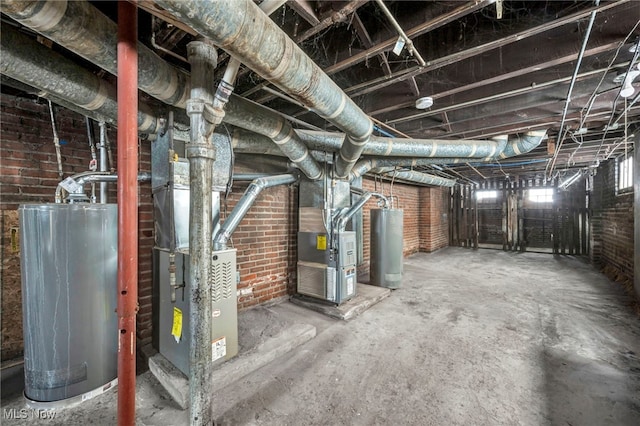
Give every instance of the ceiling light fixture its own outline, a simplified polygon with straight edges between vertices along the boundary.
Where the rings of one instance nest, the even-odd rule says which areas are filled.
[[[421,109],[421,110],[429,108],[433,105],[434,101],[432,97],[422,97],[418,99],[417,98],[415,105],[416,109]]]

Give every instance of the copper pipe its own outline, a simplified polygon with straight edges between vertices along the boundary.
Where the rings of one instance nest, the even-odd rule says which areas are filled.
[[[135,426],[136,347],[136,321],[138,290],[137,286],[138,270],[138,190],[137,186],[138,166],[138,151],[137,128],[138,100],[137,6],[133,3],[123,1],[118,3],[118,32],[117,63],[118,73],[117,96],[118,103],[117,112],[118,123],[117,142],[117,161],[120,179],[117,186],[118,222],[118,316],[119,335],[118,356],[118,402],[117,409],[119,426]]]

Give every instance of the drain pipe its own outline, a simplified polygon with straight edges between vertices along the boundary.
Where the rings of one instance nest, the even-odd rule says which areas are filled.
[[[298,177],[292,174],[283,174],[274,176],[262,177],[254,180],[245,191],[242,197],[231,213],[222,225],[213,242],[215,250],[223,250],[227,248],[227,244],[231,236],[253,204],[261,192],[266,188],[293,183],[297,181]]]
[[[120,179],[117,189],[118,223],[118,289],[117,306],[119,331],[118,354],[118,397],[117,414],[119,426],[135,425],[136,367],[136,315],[138,311],[138,189],[137,184],[138,162],[138,82],[138,56],[137,52],[138,34],[137,21],[138,13],[136,5],[128,2],[118,2],[118,51],[117,118],[120,125],[117,134],[118,151],[117,157]]]
[[[251,0],[239,0],[232,2],[203,2],[199,0],[157,0],[155,3],[201,34],[205,35],[233,56],[239,59],[247,66],[344,131],[346,136],[339,153],[335,168],[337,177],[346,178],[365,147],[373,130],[373,122],[262,10]],[[269,43],[262,43],[259,48],[255,45],[257,40],[269,40]]]
[[[191,67],[191,97],[187,103],[187,112],[190,118],[191,140],[186,149],[190,167],[190,186],[191,190],[189,223],[190,275],[189,279],[190,317],[189,323],[191,340],[189,389],[191,425],[207,425],[212,423],[211,414],[212,365],[211,361],[211,326],[212,310],[209,280],[212,251],[211,236],[213,232],[212,195],[212,171],[215,159],[215,148],[213,144],[213,133],[215,126],[220,123],[223,112],[213,107],[215,88],[213,76],[217,61],[216,49],[210,42],[199,40],[191,42],[187,45],[188,57]]]

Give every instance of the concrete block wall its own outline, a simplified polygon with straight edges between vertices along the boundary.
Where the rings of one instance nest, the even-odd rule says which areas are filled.
[[[632,285],[634,274],[633,256],[634,252],[634,218],[633,191],[622,194],[616,194],[615,165],[615,160],[609,160],[600,166],[594,179],[590,202],[591,216],[591,228],[590,255],[592,262],[601,268],[612,279]]]
[[[0,120],[1,124],[0,145],[0,220],[2,227],[2,239],[1,243],[2,263],[0,270],[2,298],[2,360],[21,356],[23,348],[19,241],[15,240],[19,224],[17,210],[20,203],[54,203],[54,193],[60,179],[58,171],[48,106],[46,101],[23,98],[2,94],[0,98]],[[151,187],[149,182],[140,185],[139,200],[139,285],[138,342],[140,346],[151,342],[151,310],[153,229]],[[84,117],[63,108],[54,106],[58,134],[61,141],[61,152],[64,177],[89,170],[88,165],[91,158],[86,132]],[[141,171],[150,171],[150,144],[143,141],[140,145],[140,158],[139,167]],[[109,137],[114,149],[113,155],[115,160],[116,133],[110,132]],[[115,185],[111,184],[109,202],[115,202]]]

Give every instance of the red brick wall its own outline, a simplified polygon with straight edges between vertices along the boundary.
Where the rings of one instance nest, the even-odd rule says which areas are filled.
[[[419,191],[420,201],[420,228],[419,232],[420,244],[419,248],[421,252],[431,252],[449,245],[449,220],[448,216],[450,192],[449,188],[439,187],[435,188],[423,187]]]
[[[449,188],[430,188],[394,183],[392,191],[390,182],[376,183],[370,179],[363,179],[363,189],[367,191],[374,191],[382,193],[386,196],[398,197],[394,202],[394,208],[401,208],[403,212],[404,225],[403,230],[403,256],[408,256],[419,251],[430,252],[449,245],[448,228]],[[363,219],[364,263],[357,268],[362,280],[369,273],[370,243],[370,210],[377,207],[377,199],[372,199],[363,207]]]
[[[19,204],[28,202],[45,203],[54,201],[55,188],[60,180],[57,170],[57,163],[47,102],[1,94],[0,99],[0,120],[1,124],[0,145],[0,218],[2,225],[2,239],[1,243],[2,263],[0,274],[2,285],[2,360],[14,358],[21,355],[23,350],[22,331],[20,264],[20,253],[11,246],[11,230],[18,228],[17,211]],[[151,341],[151,307],[153,230],[151,188],[149,182],[140,185],[139,258],[139,297],[140,311],[138,315],[138,343],[140,347]],[[55,107],[57,131],[62,142],[61,151],[64,177],[88,170],[88,165],[91,158],[86,133],[84,117],[60,107]],[[140,171],[150,171],[150,146],[148,142],[141,142]],[[110,202],[115,202],[115,186],[111,184]],[[110,140],[115,149],[116,132],[109,132]]]
[[[590,207],[592,213],[591,224],[590,256],[593,263],[601,267],[606,274],[617,281],[633,286],[634,268],[633,260],[634,248],[634,219],[633,192],[617,195],[615,189],[615,160],[610,160],[600,166],[594,179],[593,189],[591,194]]]
[[[2,173],[0,192],[0,220],[2,224],[2,327],[2,360],[22,355],[22,341],[19,254],[11,249],[11,230],[17,227],[17,207],[22,202],[52,202],[55,189],[59,180],[47,103],[5,95],[0,98],[2,130],[0,150]],[[241,309],[279,299],[294,293],[296,283],[298,191],[294,185],[265,189],[233,235],[231,245],[238,249],[238,264],[241,281],[238,288],[242,293],[237,303]],[[423,188],[395,183],[393,187],[393,195],[399,197],[399,207],[404,210],[404,256],[419,251],[433,251],[448,244],[447,220],[448,204],[448,190],[437,188]],[[152,341],[152,262],[153,234],[152,201],[150,183],[140,185],[139,291],[138,338],[139,348]],[[83,117],[56,106],[57,122],[59,137],[67,142],[62,146],[63,168],[66,176],[87,170],[90,156]],[[378,207],[373,199],[364,208],[364,246],[366,263],[364,269],[368,272],[369,244],[369,209]],[[226,213],[231,211],[246,189],[247,183],[236,183],[226,203]],[[150,142],[140,143],[140,171],[150,171]],[[376,189],[373,180],[366,179],[363,186],[368,190]],[[387,182],[378,191],[390,194],[392,186]],[[116,135],[112,131],[109,138],[115,147]],[[221,217],[225,218],[225,201],[222,200]],[[111,191],[110,201],[115,203],[115,191]]]
[[[238,248],[237,261],[241,279],[238,288],[242,293],[237,304],[240,309],[271,301],[294,293],[297,255],[297,190],[295,186],[280,186],[266,189],[261,193],[233,235],[230,246]],[[249,183],[236,183],[233,188],[233,192],[227,200],[227,213],[231,212]],[[222,207],[221,219],[225,218],[224,207]]]

